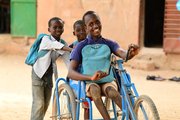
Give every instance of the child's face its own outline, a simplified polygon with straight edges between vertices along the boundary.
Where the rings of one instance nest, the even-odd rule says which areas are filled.
[[[64,25],[62,21],[57,20],[53,20],[52,22],[51,20],[50,28],[49,26],[48,30],[51,34],[53,37],[58,38],[61,36],[64,31]]]
[[[91,35],[92,37],[96,39],[97,38],[100,36],[101,36],[101,32],[102,26],[101,25],[100,18],[95,14],[91,14],[93,15],[89,15],[85,16],[85,20],[84,18],[87,29],[87,33]]]
[[[73,33],[76,37],[77,35],[77,38],[79,42],[85,39],[86,37],[86,26],[81,24],[76,24],[74,28],[74,32]]]

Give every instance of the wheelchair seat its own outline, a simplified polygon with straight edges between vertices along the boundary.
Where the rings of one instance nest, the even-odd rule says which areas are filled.
[[[70,78],[69,83],[69,84],[75,94],[75,97],[78,99],[84,99],[85,101],[86,95],[86,83],[84,81],[80,81],[72,80]]]

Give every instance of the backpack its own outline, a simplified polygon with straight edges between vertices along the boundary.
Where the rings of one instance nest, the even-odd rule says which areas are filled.
[[[25,61],[26,64],[29,65],[33,66],[37,59],[44,56],[49,50],[43,50],[39,51],[40,44],[42,40],[43,37],[45,36],[49,36],[50,40],[51,39],[50,35],[49,35],[42,33],[40,34],[39,34],[37,38],[33,44],[32,45],[29,51]],[[60,43],[65,44],[63,45],[67,45],[67,43],[62,39],[60,39]]]
[[[115,79],[113,75],[112,68],[111,70],[110,64],[111,50],[108,45],[104,44],[91,44],[84,46],[81,51],[82,57],[83,57],[82,62],[82,68],[81,73],[86,75],[90,75],[90,76],[94,75],[95,72],[99,70],[103,71],[109,74],[108,76],[104,77],[99,80],[95,81],[84,81],[87,83],[96,83],[100,84],[102,83],[111,82]]]
[[[43,34],[39,34],[37,38],[33,44],[32,45],[29,51],[25,61],[26,64],[29,65],[33,66],[33,65],[36,61],[37,59],[44,56],[48,51],[49,50],[43,50],[39,51],[40,44],[42,40],[43,37],[45,36],[49,36],[50,38],[50,35],[45,34],[41,33]]]

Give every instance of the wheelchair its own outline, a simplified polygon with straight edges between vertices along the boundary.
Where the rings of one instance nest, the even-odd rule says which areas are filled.
[[[157,109],[153,101],[149,96],[145,95],[139,95],[137,90],[135,86],[131,81],[130,75],[127,72],[123,67],[123,62],[126,62],[123,60],[116,60],[116,56],[112,56],[111,64],[109,70],[110,71],[111,70],[112,71],[117,83],[119,92],[122,98],[122,107],[121,114],[119,111],[116,106],[114,102],[110,100],[106,98],[105,99],[105,106],[108,110],[113,111],[113,115],[114,116],[110,115],[112,120],[120,120],[118,119],[125,120],[156,120],[160,120],[159,114]],[[84,102],[87,102],[89,106],[89,118],[90,120],[94,120],[93,115],[92,102],[90,98],[86,96],[85,89],[85,82],[79,81],[75,81],[74,85],[71,80],[62,78],[58,78],[56,81],[55,87],[55,91],[53,100],[52,113],[52,120],[79,120],[80,118],[80,104]],[[63,81],[63,83],[59,85],[59,81]],[[110,104],[110,101],[111,101],[112,104]],[[111,106],[112,110],[110,108]]]
[[[93,120],[93,109],[92,102],[91,98],[87,97],[85,91],[85,82],[79,81],[72,81],[75,83],[70,83],[71,80],[62,78],[58,78],[56,82],[55,95],[54,93],[52,112],[52,120],[78,120],[80,119],[80,115],[81,105],[83,102],[87,102],[89,107],[89,119],[92,120]],[[117,108],[114,102],[109,100],[110,99],[105,98],[104,103],[107,108],[109,113],[112,112],[114,113],[114,118],[111,119],[116,120],[117,120],[120,111],[118,110],[117,112]],[[110,107],[110,102],[112,102],[113,108],[111,111]],[[57,84],[61,81],[65,82],[60,85]],[[73,87],[74,88],[77,87],[76,91],[73,91]],[[98,120],[100,120],[99,118]]]

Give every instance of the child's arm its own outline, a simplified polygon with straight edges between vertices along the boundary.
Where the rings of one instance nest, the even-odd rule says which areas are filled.
[[[128,60],[132,58],[139,53],[139,46],[132,44],[130,45],[129,46],[129,51]],[[116,52],[115,51],[115,55],[116,55],[124,60],[125,60],[127,55],[127,51],[121,48],[118,48]]]
[[[63,46],[61,50],[67,51],[71,52],[72,50],[73,49],[67,46]]]
[[[53,41],[49,39],[49,36],[44,36],[42,39],[40,46],[40,50],[61,50],[64,46],[65,45],[57,41]]]
[[[59,43],[61,42],[49,40],[49,36],[44,36],[46,37],[43,37],[40,47],[40,51],[41,49],[46,50],[57,50],[70,51],[71,53],[72,49],[72,48],[69,47],[64,45],[65,44]]]
[[[72,79],[75,80],[91,80],[91,76],[87,76],[79,73],[78,71],[77,73],[77,69],[79,65],[79,63],[77,61],[73,60],[72,61],[71,59],[70,64],[68,72],[68,75],[67,76]]]
[[[127,51],[121,48],[118,48],[115,53],[115,55],[123,59],[124,61],[126,59]]]
[[[79,73],[78,71],[77,73],[77,69],[79,65],[80,64],[76,61],[74,60],[71,60],[68,72],[68,77],[74,80],[93,80],[91,81],[95,80],[98,80],[108,75],[106,73],[101,71],[97,71],[93,76],[84,75]]]

